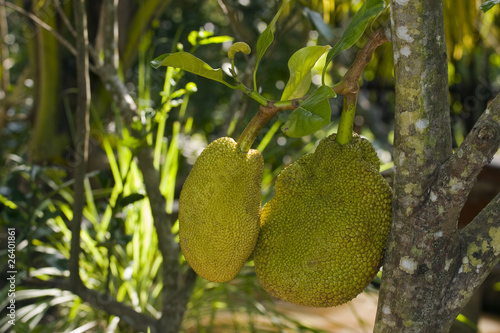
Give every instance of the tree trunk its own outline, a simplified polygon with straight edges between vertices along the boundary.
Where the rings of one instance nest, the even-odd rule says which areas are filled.
[[[467,228],[459,231],[456,227],[460,212],[481,168],[490,160],[498,148],[500,140],[500,98],[495,98],[459,149],[452,155],[448,94],[446,45],[444,33],[442,1],[428,0],[391,0],[392,37],[395,65],[396,87],[396,117],[394,151],[395,170],[393,204],[393,224],[384,265],[375,332],[448,332],[454,320],[473,294],[474,289],[478,287],[499,260],[500,246],[500,196],[496,197],[474,220]]]

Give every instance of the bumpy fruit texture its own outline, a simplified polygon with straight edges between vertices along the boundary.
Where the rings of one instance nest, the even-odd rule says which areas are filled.
[[[261,285],[270,295],[296,304],[318,307],[328,307],[342,304],[352,299],[362,292],[377,273],[382,261],[391,223],[391,189],[379,172],[380,162],[370,142],[355,135],[350,143],[341,146],[336,142],[334,134],[321,141],[315,152],[304,156],[281,172],[276,183],[276,194],[263,208],[261,216],[261,229],[254,256],[256,274]]]
[[[261,205],[261,184],[263,169],[263,158],[257,150],[251,150],[245,153],[240,150],[233,139],[224,137],[214,141],[201,153],[186,180],[181,191],[179,205],[179,240],[182,252],[190,265],[201,277],[214,282],[223,282],[233,279],[237,274],[253,251],[258,237]]]

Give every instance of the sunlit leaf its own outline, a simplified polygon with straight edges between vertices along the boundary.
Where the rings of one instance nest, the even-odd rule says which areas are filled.
[[[477,324],[467,317],[462,314],[459,314],[456,319],[458,321],[464,324],[474,331],[474,332],[478,332],[478,329]]]
[[[224,84],[230,87],[235,88],[226,80],[231,80],[220,68],[214,69],[202,60],[187,52],[177,52],[175,53],[170,53],[162,55],[151,61],[151,64],[155,69],[161,66],[168,66],[182,69],[183,70],[210,79]]]
[[[327,66],[331,60],[341,52],[351,47],[355,43],[356,43],[363,34],[370,19],[377,16],[379,14],[385,9],[385,0],[367,0],[358,11],[352,19],[338,42],[331,49],[328,54],[322,76],[323,80],[325,75]]]
[[[319,59],[331,46],[308,46],[297,51],[289,58],[288,65],[290,73],[290,78],[282,94],[281,101],[285,100],[303,97],[308,91],[311,81],[311,70]]]
[[[7,199],[7,198],[0,194],[0,203],[11,209],[17,209],[17,205],[13,202]]]
[[[191,31],[188,36],[188,40],[190,44],[194,46],[195,44],[196,46],[198,35],[198,31]]]
[[[198,44],[200,45],[217,44],[223,43],[228,41],[232,41],[233,39],[233,37],[227,36],[215,36],[217,37],[212,37],[200,40]]]
[[[485,12],[489,11],[492,7],[500,3],[500,0],[489,0],[485,2],[480,6],[480,9],[484,12]]]
[[[282,131],[287,135],[291,137],[299,137],[311,134],[330,122],[331,114],[331,110],[329,102],[329,98],[337,96],[329,86],[321,86],[295,110],[289,115],[285,123],[282,127]]]

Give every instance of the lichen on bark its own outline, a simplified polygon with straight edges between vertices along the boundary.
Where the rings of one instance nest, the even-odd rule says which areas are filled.
[[[480,170],[493,156],[500,144],[500,97],[493,101],[454,155],[451,148],[451,133],[448,98],[447,65],[442,2],[431,0],[392,0],[391,5],[391,24],[395,66],[396,88],[396,117],[394,155],[395,170],[393,195],[393,225],[384,265],[375,332],[447,332],[459,312],[498,260],[498,234],[495,230],[500,227],[500,196],[491,202],[468,227],[462,230],[457,230],[457,222],[460,212]]]

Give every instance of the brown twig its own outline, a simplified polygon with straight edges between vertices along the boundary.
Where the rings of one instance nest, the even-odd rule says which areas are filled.
[[[352,114],[352,103],[355,105],[359,88],[359,79],[364,69],[371,59],[374,51],[380,45],[390,40],[386,34],[386,28],[380,28],[371,35],[363,47],[358,53],[354,62],[346,73],[341,81],[332,88],[335,93],[344,95],[348,99],[344,102],[349,102],[349,107]],[[239,138],[237,143],[241,150],[245,152],[249,150],[255,139],[267,122],[271,119],[279,112],[285,110],[292,110],[298,107],[300,102],[306,98],[294,99],[291,104],[286,104],[279,102],[275,103],[269,102],[267,106],[260,106],[258,111],[248,124]]]
[[[238,139],[237,144],[241,151],[246,152],[250,149],[257,136],[270,119],[272,119],[278,112],[286,110],[292,110],[298,107],[298,102],[297,104],[295,100],[292,104],[280,106],[270,103],[266,106],[261,105],[258,110],[258,111],[248,124]]]
[[[77,49],[69,42],[55,30],[35,15],[26,11],[22,8],[11,3],[7,2],[3,0],[0,0],[0,5],[4,5],[23,15],[27,17],[42,28],[46,30],[56,38],[59,42],[62,45],[73,55],[77,58]],[[92,72],[96,73],[98,72],[94,65],[89,64],[89,68]]]
[[[59,15],[62,19],[67,28],[74,38],[77,34],[69,19],[65,13],[61,5],[59,0],[53,0],[55,4]]]
[[[77,50],[63,37],[56,31],[51,27],[35,15],[26,11],[22,8],[6,1],[0,0],[0,5],[4,5],[29,18],[41,27],[45,29],[50,33],[65,47],[75,56],[77,56]]]
[[[345,95],[351,93],[357,93],[359,90],[359,84],[358,82],[364,69],[371,60],[374,52],[376,48],[389,40],[387,36],[384,28],[380,28],[370,35],[368,40],[358,53],[353,64],[346,73],[340,82],[332,87],[335,93]]]

